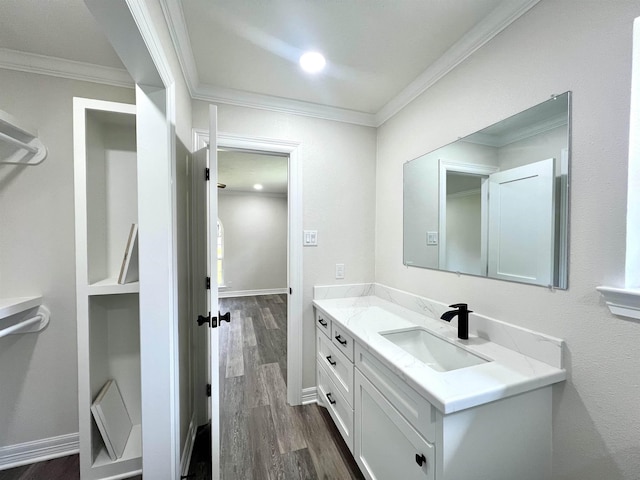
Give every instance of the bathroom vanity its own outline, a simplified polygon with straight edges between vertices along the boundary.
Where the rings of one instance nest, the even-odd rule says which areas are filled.
[[[567,378],[562,363],[563,341],[472,313],[470,317],[469,340],[458,340],[456,328],[439,319],[447,305],[376,284],[316,288],[314,293],[317,363],[317,393],[319,403],[326,407],[367,479],[476,480],[543,480],[551,477],[552,417],[552,385]]]

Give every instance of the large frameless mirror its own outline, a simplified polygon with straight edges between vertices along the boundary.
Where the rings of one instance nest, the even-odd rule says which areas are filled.
[[[457,141],[404,164],[404,248],[404,265],[442,270],[565,289],[568,281],[568,219],[571,93],[566,92]]]

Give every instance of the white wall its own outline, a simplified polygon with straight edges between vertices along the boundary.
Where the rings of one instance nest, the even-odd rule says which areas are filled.
[[[276,289],[287,288],[287,244],[288,222],[287,199],[286,195],[260,194],[219,191],[218,216],[223,225],[224,237],[224,257],[223,261],[225,292],[233,292]]]
[[[640,14],[640,3],[636,1],[542,1],[378,130],[376,211],[376,281],[446,302],[466,301],[474,311],[559,337],[567,340],[568,381],[554,388],[554,441],[553,480],[637,480],[640,468],[640,386],[639,323],[612,316],[595,289],[597,285],[624,285],[625,224],[632,32],[632,20]],[[572,161],[569,290],[562,291],[414,268],[402,266],[402,163],[490,124],[567,90],[573,91]]]
[[[478,275],[482,274],[481,253],[481,209],[482,199],[479,190],[471,193],[446,196],[446,264],[444,268],[450,271],[468,273]]]
[[[374,250],[375,158],[376,139],[375,129],[330,121],[248,108],[220,105],[218,109],[219,131],[224,133],[300,141],[300,160],[303,179],[303,228],[318,230],[318,246],[303,248],[303,267],[304,343],[303,388],[315,386],[315,348],[313,311],[311,303],[314,285],[369,282],[374,278],[373,254]],[[193,128],[206,128],[208,103],[193,101]],[[345,280],[335,280],[335,263],[345,263]]]
[[[9,336],[0,340],[0,447],[78,432],[74,222],[72,98],[77,96],[130,103],[134,103],[134,90],[124,89],[0,69],[0,108],[35,126],[49,152],[48,158],[38,166],[26,167],[0,165],[0,296],[42,295],[52,314],[49,326],[41,333]]]

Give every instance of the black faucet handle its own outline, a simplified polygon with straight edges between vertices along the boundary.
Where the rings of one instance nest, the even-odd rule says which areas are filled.
[[[469,310],[468,309],[468,304],[464,303],[457,303],[459,304],[454,304],[449,306],[450,308],[454,308],[458,309],[462,311],[466,311],[470,313],[473,311]]]

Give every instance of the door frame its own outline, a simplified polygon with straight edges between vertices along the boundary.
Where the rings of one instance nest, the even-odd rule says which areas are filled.
[[[221,147],[279,154],[288,156],[288,251],[287,259],[288,283],[289,292],[287,306],[287,400],[290,405],[302,405],[302,394],[303,358],[302,354],[303,336],[303,271],[302,238],[303,234],[302,185],[302,169],[299,152],[300,142],[288,140],[232,134],[218,132],[218,147]],[[202,129],[193,129],[193,151],[206,147],[209,139],[209,131]]]
[[[438,217],[439,223],[438,245],[439,263],[439,268],[444,269],[446,262],[446,226],[447,172],[453,172],[486,177],[483,181],[481,189],[482,205],[481,209],[482,241],[482,264],[486,265],[488,222],[487,189],[486,180],[490,174],[500,171],[498,167],[487,165],[464,163],[457,163],[439,159],[439,213]],[[486,266],[483,266],[486,273]]]

